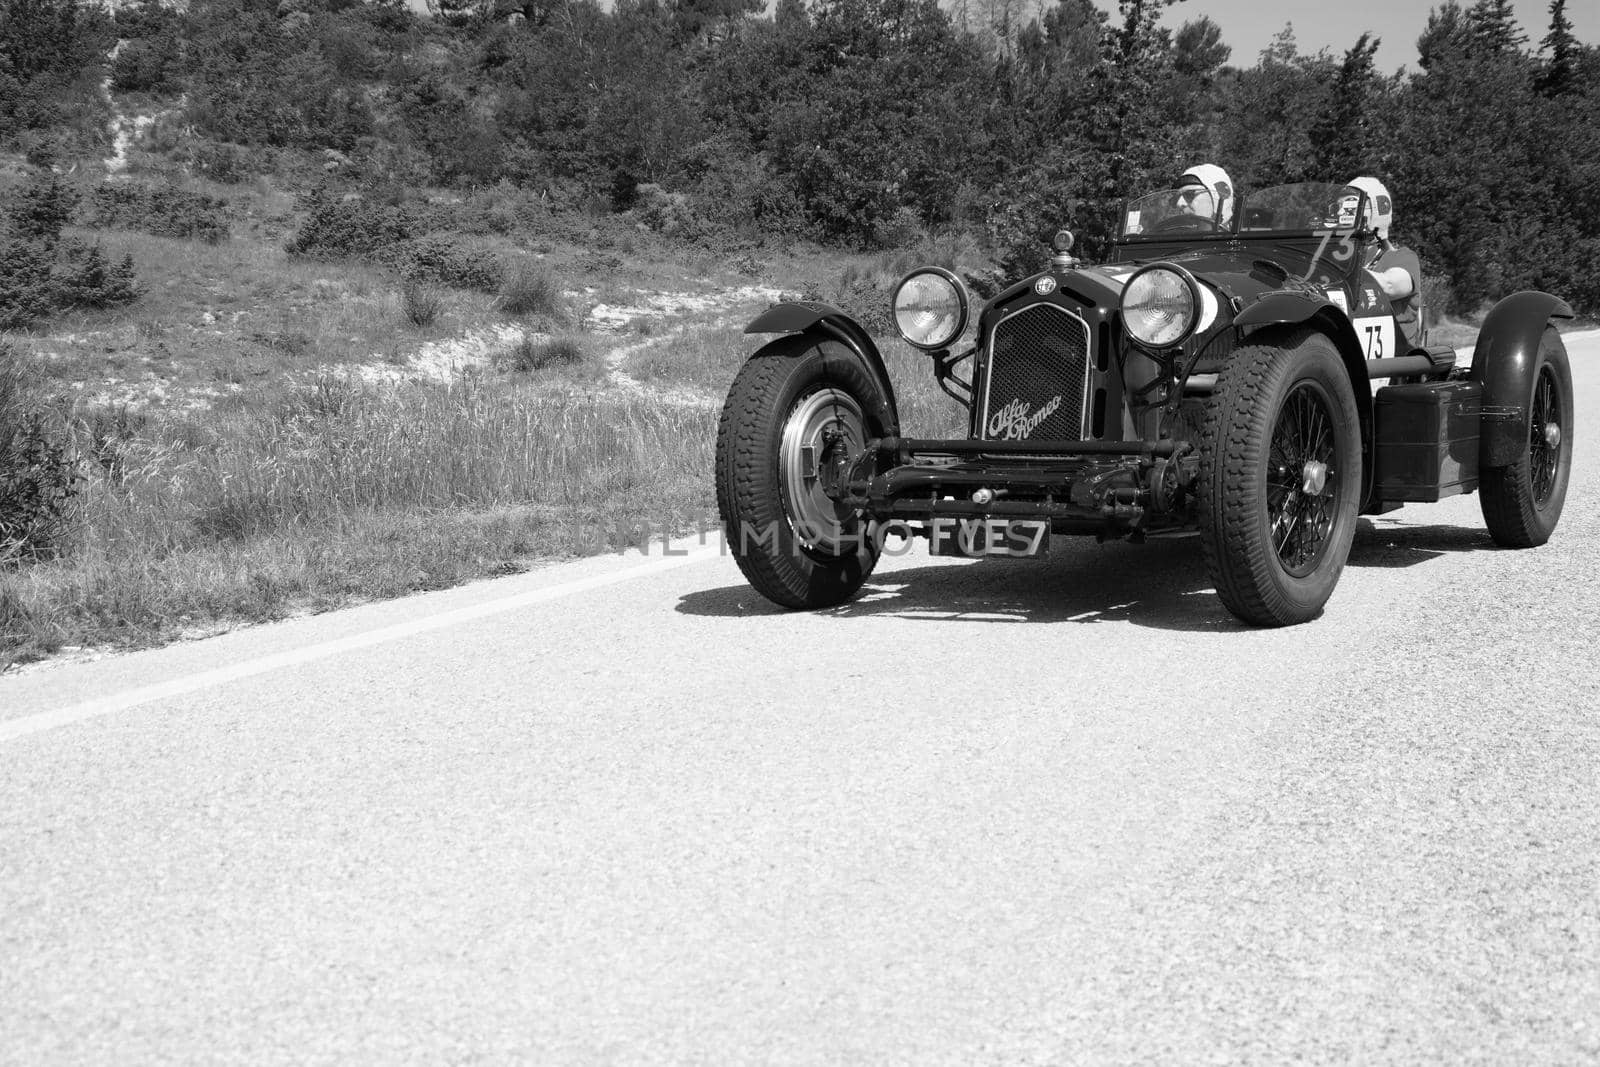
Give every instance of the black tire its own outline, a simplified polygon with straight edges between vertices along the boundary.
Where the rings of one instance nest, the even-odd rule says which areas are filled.
[[[1207,566],[1222,604],[1244,621],[1261,626],[1282,626],[1308,621],[1318,615],[1333,592],[1349,553],[1361,500],[1362,468],[1359,414],[1349,377],[1332,342],[1321,334],[1300,331],[1277,346],[1248,346],[1233,353],[1221,372],[1207,415],[1202,439],[1199,484],[1199,525]]]
[[[1480,474],[1480,506],[1492,539],[1501,546],[1521,549],[1545,544],[1554,531],[1563,508],[1570,472],[1573,447],[1574,403],[1570,366],[1565,346],[1554,327],[1547,327],[1541,340],[1527,396],[1522,398],[1524,438],[1529,446],[1515,462],[1507,466],[1483,469]],[[1553,425],[1556,440],[1549,436]]]
[[[739,372],[730,389],[719,424],[716,461],[717,500],[729,548],[749,583],[768,600],[788,608],[812,609],[841,604],[856,593],[875,567],[879,550],[865,522],[823,496],[819,483],[798,467],[817,466],[842,447],[853,460],[868,439],[888,435],[888,406],[873,375],[856,354],[839,342],[797,334],[777,340],[756,353]],[[827,447],[821,443],[831,427],[843,436]]]

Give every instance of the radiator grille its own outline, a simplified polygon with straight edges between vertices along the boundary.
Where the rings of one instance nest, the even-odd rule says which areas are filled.
[[[987,439],[1082,440],[1090,351],[1088,325],[1079,317],[1052,304],[1037,304],[1003,318],[992,331],[990,357],[986,365],[983,413],[980,436]]]

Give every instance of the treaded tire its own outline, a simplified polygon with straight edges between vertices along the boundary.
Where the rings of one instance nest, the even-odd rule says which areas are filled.
[[[805,536],[805,516],[798,516],[783,471],[785,429],[821,396],[844,395],[855,402],[862,423],[858,435],[862,440],[891,433],[889,407],[874,378],[855,353],[839,342],[800,334],[784,337],[762,348],[744,364],[732,384],[719,423],[716,456],[717,501],[729,549],[749,583],[768,600],[787,608],[812,609],[837,605],[854,596],[875,567],[879,552],[865,522],[839,510],[829,517],[837,521],[835,544],[819,544]],[[847,405],[842,417],[851,418]]]
[[[1320,333],[1301,331],[1285,337],[1281,345],[1245,346],[1232,354],[1222,370],[1207,413],[1201,441],[1198,508],[1201,538],[1208,570],[1222,604],[1242,620],[1260,626],[1288,626],[1316,618],[1331,595],[1347,560],[1356,524],[1362,485],[1362,459],[1359,414],[1348,374],[1333,343]],[[1327,434],[1313,433],[1325,462],[1316,492],[1282,488],[1314,477],[1309,466],[1285,464],[1280,419],[1288,405],[1287,427],[1291,437],[1296,413],[1311,411],[1327,423]],[[1301,527],[1298,507],[1315,516]],[[1296,529],[1314,531],[1292,541]]]
[[[1573,446],[1574,400],[1569,359],[1561,338],[1553,327],[1547,327],[1542,337],[1527,397],[1522,398],[1524,410],[1524,435],[1531,443],[1517,461],[1505,467],[1483,469],[1480,474],[1480,504],[1491,538],[1501,546],[1515,548],[1534,547],[1546,543],[1554,531],[1562,511],[1570,474]],[[1546,452],[1533,438],[1535,428],[1532,423],[1540,386],[1549,374],[1548,384],[1555,389],[1555,411],[1561,438],[1555,449]],[[1553,473],[1547,472],[1536,485],[1535,465],[1542,456],[1555,460]]]

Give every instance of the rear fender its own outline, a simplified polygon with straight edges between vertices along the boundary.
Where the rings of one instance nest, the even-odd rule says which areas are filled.
[[[1373,407],[1371,387],[1364,354],[1354,329],[1344,311],[1331,301],[1321,300],[1295,293],[1280,292],[1270,294],[1246,309],[1235,318],[1234,325],[1241,332],[1241,344],[1273,343],[1272,335],[1288,327],[1306,327],[1323,334],[1333,342],[1349,375],[1360,419],[1363,462],[1363,501],[1368,496],[1374,483],[1375,467],[1373,460]]]
[[[745,334],[804,334],[827,338],[844,344],[859,356],[876,379],[887,408],[884,424],[890,427],[890,436],[899,435],[897,404],[886,366],[879,351],[868,332],[845,312],[837,307],[821,302],[804,301],[777,304],[759,315],[746,326]]]
[[[1505,297],[1494,306],[1481,327],[1474,352],[1469,378],[1483,383],[1483,414],[1480,430],[1480,467],[1499,469],[1510,465],[1528,449],[1523,413],[1531,394],[1539,347],[1545,329],[1552,319],[1572,319],[1573,311],[1563,300],[1546,293],[1528,290]]]

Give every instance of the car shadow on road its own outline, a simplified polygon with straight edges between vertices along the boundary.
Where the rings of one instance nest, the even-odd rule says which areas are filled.
[[[1498,549],[1485,528],[1481,526],[1431,525],[1414,525],[1382,517],[1360,518],[1347,565],[1353,567],[1406,568],[1451,554]]]
[[[1247,628],[1226,611],[1213,594],[1197,537],[1155,540],[1142,545],[1119,543],[1098,544],[1087,538],[1056,538],[1044,560],[988,559],[903,568],[874,574],[855,600],[817,613],[844,618],[886,616],[915,621],[977,621],[997,623],[1097,623],[1123,621],[1159,629],[1186,631],[1231,631]],[[700,616],[739,617],[785,614],[746,584],[686,593],[676,607],[679,612]]]

